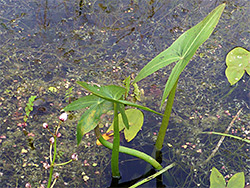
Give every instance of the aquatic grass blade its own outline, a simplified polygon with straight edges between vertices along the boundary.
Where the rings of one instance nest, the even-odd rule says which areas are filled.
[[[236,139],[238,139],[239,140],[250,144],[250,140],[245,138],[243,138],[236,136],[224,133],[214,132],[202,132],[202,134],[213,134],[217,135],[230,137]]]
[[[168,80],[164,91],[164,95],[162,99],[161,108],[163,103],[167,97],[171,90],[177,79],[192,57],[195,53],[199,46],[205,42],[209,38],[218,22],[221,15],[225,7],[225,3],[215,8],[210,14],[199,23],[195,26],[188,30],[179,37],[169,48],[162,52],[158,55],[145,66],[139,73],[135,79],[134,83],[139,81],[160,69],[161,68],[170,64],[174,62],[178,61],[175,67],[176,67],[174,73],[172,70],[170,77],[172,78]],[[176,74],[174,76],[171,74]]]

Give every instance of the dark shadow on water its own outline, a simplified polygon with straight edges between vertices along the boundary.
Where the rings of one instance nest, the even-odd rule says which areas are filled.
[[[111,184],[110,184],[109,188],[122,187],[129,187],[142,180],[158,172],[148,164],[143,161],[137,160],[133,161],[133,157],[122,154],[120,156],[123,162],[120,164],[121,170],[121,179],[112,178]],[[191,181],[193,175],[192,170],[188,165],[183,163],[177,162],[179,164],[160,175],[146,183],[140,186],[143,187],[153,187],[160,188],[164,187],[168,188],[185,187],[193,187],[197,186]],[[170,161],[166,163],[166,156],[163,156],[161,151],[157,151],[153,150],[152,154],[155,155],[158,162],[163,163],[163,167],[164,167],[175,161],[170,162]],[[146,147],[147,151],[152,151],[152,148]],[[169,149],[168,152],[172,152]],[[162,157],[165,157],[163,161]]]

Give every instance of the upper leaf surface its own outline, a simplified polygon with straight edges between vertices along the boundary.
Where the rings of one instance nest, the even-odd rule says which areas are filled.
[[[111,85],[99,87],[95,85],[91,85],[85,82],[79,81],[77,81],[78,84],[88,91],[101,98],[111,101],[116,102],[115,100],[117,100],[121,98],[124,93],[125,95],[126,89],[124,88],[119,86]]]
[[[241,79],[245,72],[246,71],[250,76],[250,52],[244,48],[238,47],[232,50],[227,54],[226,61],[227,68],[225,72],[227,78],[231,85],[235,84],[236,83]]]
[[[66,111],[70,111],[82,109],[90,106],[96,103],[97,103],[98,99],[99,98],[93,95],[86,95],[88,96],[84,96],[74,101],[68,105],[62,110]]]
[[[178,61],[176,65],[179,68],[174,71],[175,76],[169,76],[173,79],[167,81],[172,83],[165,84],[171,87],[165,88],[165,95],[161,101],[165,101],[165,100],[179,76],[195,53],[199,46],[205,42],[212,33],[219,20],[220,17],[225,7],[225,4],[222,4],[217,7],[205,18],[199,23],[195,26],[188,30],[179,37],[169,48],[162,52],[150,61],[139,73],[133,82],[137,82],[139,81],[163,67],[164,67],[176,61]]]
[[[226,187],[226,183],[223,175],[214,167],[213,166],[212,171],[210,177],[210,188],[224,188]]]

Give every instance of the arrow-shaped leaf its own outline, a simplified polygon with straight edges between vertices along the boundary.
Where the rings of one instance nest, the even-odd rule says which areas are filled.
[[[85,82],[79,81],[77,81],[77,85],[78,84],[88,91],[97,96],[104,99],[114,102],[122,97],[123,94],[125,94],[126,90],[125,88],[119,86],[111,85],[99,87],[94,85],[93,86]]]
[[[90,106],[94,104],[96,104],[96,103],[99,98],[93,95],[89,95],[82,97],[74,101],[68,105],[62,110],[67,111],[72,111],[82,109]]]
[[[92,130],[96,127],[100,120],[100,116],[105,113],[113,109],[113,104],[100,98],[96,101],[96,103],[92,105],[91,105],[89,109],[85,111],[85,112],[81,117],[78,123],[77,128],[77,144],[79,144],[84,134],[85,134]]]
[[[219,20],[220,17],[225,7],[225,4],[222,4],[217,7],[203,20],[195,26],[190,29],[181,35],[169,48],[162,52],[149,62],[139,73],[133,82],[137,82],[160,69],[161,68],[166,66],[174,62],[178,61],[176,65],[177,68],[171,72],[170,78],[167,82],[163,97],[161,107],[172,89],[172,88],[179,76],[190,60],[195,53],[199,46],[205,42],[212,33]],[[174,76],[171,74],[176,74]]]
[[[109,101],[131,106],[139,108],[159,115],[164,115],[151,109],[147,107],[142,106],[128,101],[123,100],[119,100],[126,91],[126,89],[122,87],[111,85],[100,87],[96,86],[92,86],[88,84],[85,82],[78,81],[77,83],[85,89],[90,92],[99,97]]]

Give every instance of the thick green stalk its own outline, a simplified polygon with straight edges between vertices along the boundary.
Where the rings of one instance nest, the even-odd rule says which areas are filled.
[[[113,146],[112,153],[111,164],[112,174],[113,178],[120,178],[119,165],[119,155],[120,137],[119,129],[118,114],[117,103],[114,103],[114,133]]]
[[[162,166],[152,157],[140,151],[133,149],[122,146],[119,147],[119,152],[134,156],[139,158],[147,162],[152,165],[155,169],[160,170],[162,169]],[[110,149],[114,148],[113,147],[113,144],[104,139],[101,134],[99,128],[99,126],[98,126],[94,129],[97,139],[100,141],[102,145]]]
[[[165,136],[169,122],[170,117],[174,100],[175,96],[176,89],[179,78],[178,78],[169,94],[167,102],[165,109],[164,115],[162,121],[158,136],[157,137],[156,143],[155,146],[156,150],[161,150],[162,148]]]

